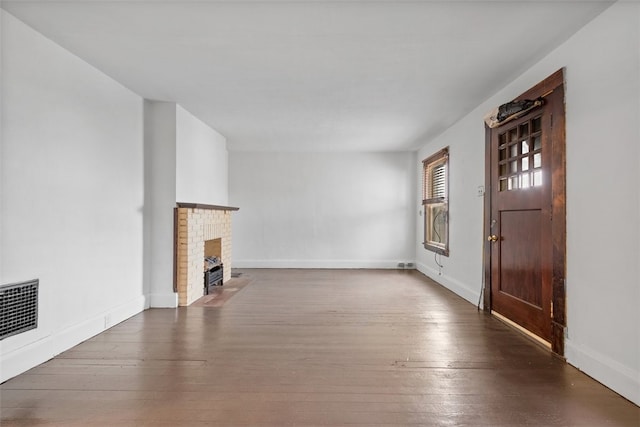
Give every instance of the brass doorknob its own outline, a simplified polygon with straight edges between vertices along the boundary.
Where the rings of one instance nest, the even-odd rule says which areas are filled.
[[[487,240],[490,242],[496,242],[498,240],[498,236],[494,235],[489,235],[491,236],[488,236]]]

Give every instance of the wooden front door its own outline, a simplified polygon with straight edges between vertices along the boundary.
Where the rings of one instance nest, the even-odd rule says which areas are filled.
[[[530,99],[544,95],[544,104],[524,116],[488,131],[487,149],[490,193],[488,219],[485,227],[487,231],[487,243],[490,309],[514,322],[553,345],[557,353],[563,353],[564,308],[564,92],[562,83],[551,90],[544,82],[528,92]],[[535,91],[548,91],[536,95]]]

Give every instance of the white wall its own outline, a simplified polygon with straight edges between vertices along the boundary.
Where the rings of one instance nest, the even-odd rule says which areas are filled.
[[[417,230],[415,244],[417,268],[424,273],[455,292],[472,303],[477,304],[482,284],[483,212],[483,197],[478,197],[478,186],[484,186],[484,127],[481,116],[479,123],[475,115],[460,122],[431,143],[419,150],[417,157],[417,172],[414,179],[420,184],[417,188],[416,203],[420,206],[416,211],[415,221]],[[444,147],[449,147],[449,245],[450,253],[449,257],[440,256],[424,249],[424,212],[421,208],[422,161]]]
[[[145,100],[144,105],[145,201],[144,240],[145,244],[144,261],[144,274],[145,292],[148,296],[148,307],[177,307],[178,302],[177,295],[173,290],[174,236],[174,212],[176,196],[176,103]]]
[[[145,304],[142,285],[143,233],[143,146],[142,99],[90,66],[32,30],[4,11],[0,11],[2,23],[2,107],[1,206],[0,282],[4,284],[38,278],[40,282],[38,329],[2,340],[0,380],[5,380],[37,364],[142,310]]]
[[[418,161],[443,146],[451,145],[451,258],[441,258],[445,266],[442,283],[473,302],[477,301],[481,278],[482,201],[474,197],[475,187],[483,182],[484,136],[482,117],[490,109],[513,98],[562,67],[566,67],[567,203],[567,304],[568,336],[565,343],[567,361],[634,402],[640,405],[640,274],[639,269],[640,245],[640,175],[639,124],[640,114],[640,4],[619,1],[549,55],[439,137],[425,145],[419,152]],[[434,277],[433,255],[416,243],[419,269]],[[465,166],[454,166],[460,160]]]
[[[2,159],[5,157],[4,152],[5,128],[2,119],[5,111],[3,111],[5,102],[4,91],[5,80],[4,71],[4,56],[2,52],[4,49],[5,29],[4,20],[0,14],[0,284],[2,283],[3,271],[2,244],[4,239],[3,234],[2,218],[4,215],[4,210],[3,206],[4,202],[2,195],[4,194],[3,187],[4,178],[3,177],[3,163]],[[0,365],[0,370],[2,369]]]
[[[225,138],[176,103],[146,100],[144,106],[145,180],[145,234],[144,281],[149,307],[178,307],[178,298],[173,289],[174,237],[173,233],[174,221],[173,213],[177,202],[226,205],[228,197],[228,157]]]
[[[226,146],[226,138],[184,109],[178,105],[176,111],[177,134],[176,139],[177,156],[176,165],[176,201],[227,206],[228,202],[228,154]]]
[[[415,174],[414,153],[297,153],[238,152],[231,151],[229,164],[230,176],[230,203],[241,208],[234,216],[233,235],[234,266],[243,267],[394,268],[398,262],[414,261],[414,237],[415,185],[412,178]]]

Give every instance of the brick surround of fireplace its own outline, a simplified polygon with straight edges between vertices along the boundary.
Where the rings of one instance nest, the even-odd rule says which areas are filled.
[[[223,206],[178,203],[175,215],[175,249],[174,286],[177,293],[179,306],[187,306],[203,296],[204,290],[204,257],[214,255],[220,258],[224,266],[223,284],[231,278],[231,256],[232,242],[231,213],[239,208]],[[205,254],[205,241],[216,241],[215,247],[219,254]]]

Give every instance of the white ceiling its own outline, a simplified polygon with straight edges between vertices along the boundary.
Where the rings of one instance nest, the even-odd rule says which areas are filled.
[[[611,1],[572,0],[568,1],[477,0],[469,1],[282,1],[76,0],[16,1],[1,1],[5,10],[147,99],[175,101],[227,137],[229,150],[324,151],[328,150],[377,151],[412,150],[438,134],[505,85],[610,5]]]

